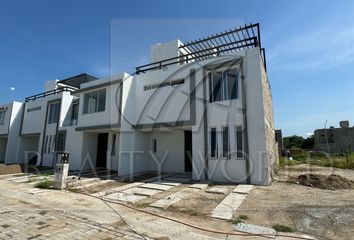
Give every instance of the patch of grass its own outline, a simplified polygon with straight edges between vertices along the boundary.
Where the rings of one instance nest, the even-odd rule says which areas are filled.
[[[249,219],[250,218],[246,215],[238,215],[240,216],[231,219],[230,222],[233,224],[244,223],[244,221]]]
[[[186,208],[180,209],[180,208],[173,206],[169,206],[167,209],[170,211],[177,212],[190,215],[191,216],[206,216],[206,214],[205,214],[196,208],[190,208],[192,207]]]
[[[234,218],[230,220],[231,223],[236,225],[236,224],[240,223],[244,223],[244,221],[242,219],[238,218]]]
[[[54,182],[55,181],[46,179],[42,181],[35,184],[36,189],[37,188],[48,189],[53,189],[54,185]]]
[[[250,218],[246,215],[239,215],[239,217],[238,218],[242,220],[247,220]]]
[[[80,189],[76,188],[68,188],[67,190],[70,192],[77,193],[81,193],[82,191]]]
[[[300,161],[294,160],[290,160],[286,157],[280,156],[279,159],[279,166],[281,167],[290,166],[297,165],[303,163]]]
[[[273,228],[278,232],[295,232],[293,231],[295,230],[290,227],[285,225],[277,224],[278,225],[274,225]]]
[[[139,203],[135,203],[134,205],[139,208],[145,208],[149,206],[151,204],[148,202],[143,202]]]
[[[217,184],[214,182],[209,182],[208,185],[210,187],[215,186]]]
[[[315,166],[328,167],[332,167],[344,169],[354,169],[354,153],[340,154],[331,154],[329,157],[327,154],[319,152],[307,152],[303,150],[297,151],[291,150],[291,153],[294,160],[290,160],[285,157],[280,156],[279,161],[279,167],[290,166],[300,164],[309,164]]]
[[[15,177],[22,177],[28,175],[24,173],[21,173],[13,175]]]

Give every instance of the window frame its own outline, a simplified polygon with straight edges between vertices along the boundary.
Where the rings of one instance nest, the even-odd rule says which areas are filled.
[[[239,93],[240,89],[240,67],[238,66],[235,66],[231,67],[220,68],[213,70],[209,70],[207,73],[209,89],[209,103],[219,102],[226,101],[235,100],[239,99],[240,95]],[[234,91],[236,92],[234,98],[230,97],[233,95],[231,90],[231,94],[229,97],[230,91],[228,88],[229,83],[228,76],[229,76],[228,71],[233,71],[236,75],[236,80],[234,85],[232,86],[236,89]],[[215,84],[214,79],[215,73],[221,73],[221,79],[220,79],[218,84]],[[219,94],[218,96],[214,96],[214,89],[219,86]],[[215,98],[218,97],[218,99]]]
[[[222,157],[225,159],[230,159],[230,127],[228,125],[224,125],[223,127],[222,125],[222,132],[221,130],[222,136]],[[223,155],[225,154],[224,148],[225,146],[224,143],[224,138],[225,128],[227,129],[226,134],[227,132],[227,156]]]
[[[102,88],[102,89],[97,90],[86,93],[84,93],[83,100],[83,108],[82,113],[83,115],[96,113],[103,112],[106,110],[107,94],[107,90],[106,88]],[[97,99],[95,105],[94,111],[90,111],[90,107],[89,103],[90,96],[92,99],[92,95],[97,93]],[[104,91],[104,104],[102,105],[100,103],[102,99],[100,96]],[[100,109],[100,106],[104,106],[103,107],[103,109]]]
[[[49,103],[49,111],[48,122],[46,123],[51,124],[57,124],[59,122],[60,112],[60,101],[56,102]],[[52,110],[55,105],[57,111],[55,112]],[[54,115],[51,114],[56,114]]]
[[[5,120],[6,110],[1,110],[0,113],[0,126],[4,125],[5,124]]]
[[[217,127],[215,126],[211,126],[213,127],[209,127],[209,135],[210,151],[209,155],[210,159],[218,159],[218,153],[219,155],[218,150],[219,150],[218,147],[218,134]],[[215,149],[212,148],[212,134],[215,133]],[[213,129],[215,129],[215,132],[213,132]],[[215,150],[215,153],[214,151],[212,150]],[[214,152],[214,154],[212,153]]]
[[[79,101],[74,101],[72,105],[71,113],[70,122],[71,126],[76,125],[77,125],[78,121],[79,113]],[[77,111],[76,111],[75,110],[75,106],[77,109]],[[74,117],[76,114],[76,117],[75,119]],[[74,121],[76,121],[75,123],[74,125]],[[75,111],[76,113],[75,115]]]
[[[244,142],[245,144],[244,135],[244,130],[242,125],[235,125],[235,131],[234,129],[235,135],[235,139],[236,155],[236,159],[243,159],[245,158],[244,149]],[[241,135],[241,151],[239,151],[239,132]],[[241,131],[238,130],[241,129]]]
[[[152,151],[153,153],[157,153],[157,139],[155,138],[153,139],[152,140]]]

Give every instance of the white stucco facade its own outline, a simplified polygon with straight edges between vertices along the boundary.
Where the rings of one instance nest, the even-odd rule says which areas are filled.
[[[98,80],[90,76],[90,81],[82,81],[82,75],[77,81],[75,76],[68,81],[50,81],[45,83],[45,94],[38,97],[27,99],[24,104],[17,103],[1,106],[13,113],[5,115],[5,121],[11,123],[0,126],[0,154],[7,163],[27,163],[37,153],[36,165],[55,166],[57,152],[69,152],[70,169],[78,170],[101,167],[117,171],[120,176],[127,176],[144,171],[175,172],[192,172],[193,180],[208,180],[218,182],[233,182],[266,185],[270,184],[273,165],[277,162],[275,146],[274,127],[270,87],[259,47],[255,47],[234,53],[220,56],[212,51],[212,57],[186,62],[183,54],[189,54],[179,48],[183,44],[179,39],[163,44],[159,44],[151,46],[151,59],[153,63],[178,56],[185,60],[133,75],[121,72]],[[52,115],[57,112],[51,109],[52,105],[57,103],[59,107],[56,120]],[[9,152],[8,142],[15,143],[11,145],[12,156]]]

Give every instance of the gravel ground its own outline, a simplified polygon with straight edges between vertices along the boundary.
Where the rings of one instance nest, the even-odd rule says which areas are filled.
[[[240,207],[237,214],[243,214],[249,217],[248,223],[270,226],[281,224],[292,227],[298,231],[314,235],[319,239],[353,239],[354,231],[354,189],[346,189],[326,190],[287,182],[288,179],[292,179],[302,174],[313,173],[324,175],[337,174],[352,180],[354,176],[354,170],[331,169],[320,167],[311,167],[310,169],[305,165],[299,165],[286,168],[282,170],[278,173],[277,180],[273,181],[271,186],[264,187],[256,186],[247,199]]]

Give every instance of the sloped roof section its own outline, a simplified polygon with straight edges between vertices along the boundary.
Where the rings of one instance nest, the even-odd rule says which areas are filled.
[[[59,83],[60,83],[74,87],[80,89],[80,85],[84,83],[90,82],[96,80],[97,80],[97,78],[88,74],[84,73],[71,77],[67,78],[58,82]]]

